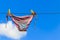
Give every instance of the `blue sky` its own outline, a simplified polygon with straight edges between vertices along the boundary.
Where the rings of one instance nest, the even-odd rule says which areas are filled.
[[[0,22],[3,22],[1,21],[5,22],[5,16],[9,8],[12,10],[10,11],[16,15],[20,15],[20,17],[22,13],[26,13],[22,15],[29,14],[30,14],[30,9],[33,9],[37,14],[37,20],[34,20],[34,18],[29,26],[28,30],[26,31],[28,32],[26,37],[22,38],[22,40],[60,40],[60,0],[0,0]],[[4,36],[0,36],[0,40],[12,40],[8,38],[7,38]],[[36,27],[34,27],[34,21],[36,21]],[[17,14],[18,12],[22,12],[19,14]]]

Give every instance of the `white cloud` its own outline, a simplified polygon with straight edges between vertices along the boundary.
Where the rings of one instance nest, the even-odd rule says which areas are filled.
[[[19,31],[18,30],[15,25],[12,24],[12,21],[8,21],[7,25],[6,23],[0,23],[0,35],[6,36],[6,37],[14,39],[20,39],[25,36],[26,36],[27,32],[23,32]],[[6,26],[7,26],[7,27],[6,28]]]

